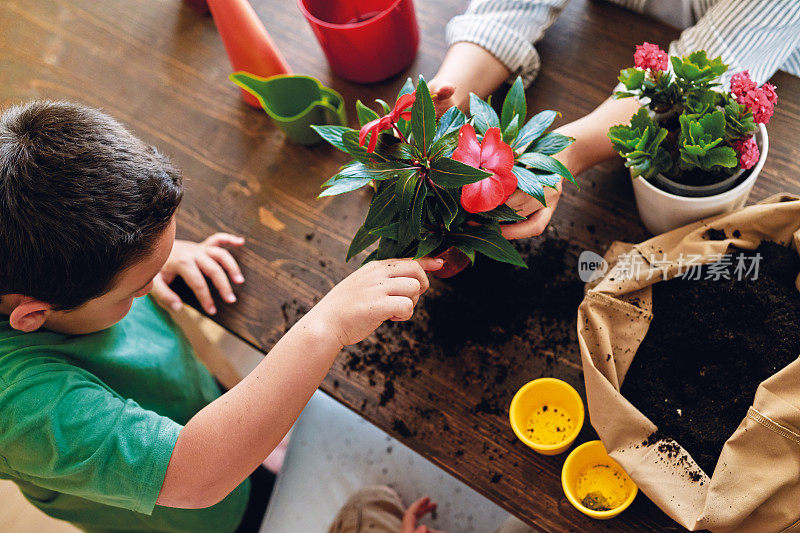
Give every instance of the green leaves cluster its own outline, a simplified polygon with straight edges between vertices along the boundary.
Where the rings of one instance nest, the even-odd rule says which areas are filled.
[[[700,116],[685,113],[680,116],[681,133],[679,138],[680,168],[684,170],[695,168],[699,168],[706,171],[717,171],[723,168],[735,168],[738,163],[737,153],[731,147],[721,145],[725,132],[725,119],[723,110],[717,110],[712,113]]]
[[[552,156],[571,144],[575,139],[547,130],[558,115],[555,111],[544,111],[525,121],[527,106],[521,79],[517,79],[509,91],[499,115],[489,103],[471,94],[469,118],[455,107],[448,110],[437,120],[432,99],[426,83],[421,76],[416,88],[409,78],[397,96],[417,90],[410,120],[400,120],[396,126],[399,134],[381,133],[373,154],[358,145],[358,130],[340,126],[312,126],[326,141],[354,158],[322,185],[321,197],[342,194],[373,184],[375,189],[365,221],[356,234],[347,253],[348,260],[378,242],[378,246],[367,256],[366,261],[396,257],[419,257],[438,254],[451,247],[457,247],[473,260],[477,252],[495,260],[525,267],[525,263],[516,250],[501,234],[501,223],[525,220],[505,204],[491,211],[477,214],[468,213],[461,205],[461,187],[491,177],[490,173],[452,159],[461,127],[469,121],[481,137],[491,127],[500,127],[504,140],[513,148],[519,188],[544,203],[544,187],[556,187],[562,178],[575,183],[574,176]],[[358,100],[356,104],[357,115],[361,126],[381,116]],[[388,103],[378,99],[384,115],[393,111]]]
[[[631,169],[633,177],[641,176],[649,180],[660,173],[668,171],[672,166],[672,160],[669,153],[665,148],[664,143],[668,133],[666,129],[658,125],[649,115],[645,108],[640,108],[638,112],[634,115],[629,126],[621,125],[610,128],[608,135],[615,150],[626,160],[625,165]]]
[[[731,146],[733,142],[751,136],[757,128],[750,110],[737,102],[729,93],[719,91],[719,77],[729,69],[719,56],[710,60],[702,49],[685,57],[670,57],[672,72],[650,72],[635,68],[623,69],[618,78],[627,90],[615,93],[615,98],[638,97],[644,105],[631,120],[630,125],[614,126],[607,132],[614,148],[625,160],[634,177],[641,176],[649,180],[660,173],[678,181],[683,173],[698,170],[718,175],[722,179],[738,170],[738,157]],[[647,113],[648,108],[656,113],[653,118]]]

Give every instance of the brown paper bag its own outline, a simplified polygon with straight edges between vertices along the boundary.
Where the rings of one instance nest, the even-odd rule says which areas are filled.
[[[591,422],[611,456],[623,467],[644,493],[677,522],[691,530],[708,529],[721,532],[760,532],[800,531],[800,361],[795,361],[759,385],[752,406],[736,431],[725,444],[715,471],[706,475],[699,481],[692,481],[686,471],[657,450],[658,445],[642,446],[657,427],[620,394],[620,387],[637,349],[647,333],[652,316],[652,284],[681,274],[678,257],[699,254],[703,263],[713,261],[731,246],[753,250],[765,239],[800,249],[800,197],[783,194],[772,197],[756,205],[677,229],[634,246],[614,245],[609,251],[616,259],[603,279],[589,288],[578,312],[578,334]],[[727,240],[709,240],[705,235],[710,228],[726,230]],[[637,262],[642,266],[638,273],[629,266]],[[691,460],[691,470],[702,470]],[[647,261],[652,257],[660,258],[653,265]]]

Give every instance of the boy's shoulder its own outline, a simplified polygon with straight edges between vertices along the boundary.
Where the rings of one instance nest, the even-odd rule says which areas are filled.
[[[123,366],[133,352],[140,351],[142,360],[153,352],[145,347],[157,348],[162,347],[173,350],[182,344],[182,335],[165,313],[147,296],[136,300],[127,316],[121,321],[108,329],[85,335],[69,335],[42,329],[31,332],[21,332],[11,327],[7,317],[0,317],[0,388],[40,374],[51,372],[73,371],[80,372],[99,370],[98,365],[106,370],[118,363]]]

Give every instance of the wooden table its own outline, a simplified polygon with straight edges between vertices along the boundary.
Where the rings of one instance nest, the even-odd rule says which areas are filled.
[[[305,148],[288,144],[266,115],[243,104],[237,89],[227,79],[230,67],[212,20],[188,9],[176,0],[5,0],[0,7],[0,105],[40,98],[77,100],[104,109],[131,126],[138,135],[169,153],[185,172],[187,191],[179,217],[179,237],[200,239],[219,229],[246,236],[248,245],[238,256],[248,282],[239,291],[239,303],[223,308],[215,320],[251,344],[266,352],[288,325],[294,308],[311,305],[357,265],[343,263],[346,246],[363,218],[369,199],[367,192],[317,201],[320,183],[345,161],[345,155],[325,146]],[[572,508],[562,493],[559,477],[564,458],[537,456],[513,437],[505,414],[481,412],[474,407],[489,392],[507,405],[517,388],[543,372],[530,351],[523,349],[508,353],[510,373],[490,385],[465,378],[462,371],[478,363],[466,359],[452,366],[420,358],[418,371],[392,377],[394,396],[382,402],[386,376],[379,366],[353,370],[345,353],[337,361],[322,386],[323,390],[524,520],[546,531],[633,531],[678,529],[671,521],[642,495],[621,518],[605,522],[591,521]],[[529,92],[529,109],[554,108],[564,113],[558,124],[578,118],[606,98],[620,68],[631,64],[634,45],[646,40],[666,46],[679,32],[602,2],[574,0],[539,46],[543,70]],[[551,227],[578,247],[601,251],[613,240],[639,241],[647,236],[637,216],[628,177],[619,161],[595,168],[581,176],[582,190],[567,186]],[[315,76],[344,95],[351,118],[355,100],[392,99],[406,75],[376,85],[358,86],[332,76],[310,29],[290,0],[254,0],[254,6],[295,71]],[[797,192],[800,155],[800,80],[779,72],[773,80],[781,92],[779,109],[769,126],[771,145],[768,161],[751,196],[751,202],[781,191]],[[422,36],[419,56],[407,75],[434,74],[444,52],[444,24],[466,7],[466,0],[432,0],[416,2]],[[584,392],[576,344],[557,357],[548,373],[563,376]],[[587,423],[581,440],[593,437]],[[433,424],[419,413],[434,413]]]

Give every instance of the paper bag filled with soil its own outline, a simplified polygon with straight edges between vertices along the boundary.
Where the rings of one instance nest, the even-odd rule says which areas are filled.
[[[779,252],[792,260],[776,262],[794,269],[800,242],[800,197],[780,195],[741,210],[686,226],[633,246],[616,243],[605,256],[610,268],[598,283],[591,284],[578,311],[578,334],[591,422],[611,456],[620,463],[643,492],[678,523],[691,530],[734,531],[739,532],[800,531],[800,365],[793,347],[780,338],[773,340],[789,355],[785,364],[765,372],[759,356],[743,361],[717,362],[717,366],[699,366],[690,373],[717,372],[736,382],[742,374],[752,378],[755,365],[764,374],[735,401],[707,402],[689,417],[678,407],[670,411],[670,391],[653,391],[653,395],[664,393],[665,407],[640,400],[652,387],[646,380],[660,381],[657,372],[675,372],[678,359],[687,360],[685,352],[676,348],[675,366],[667,356],[648,361],[648,345],[679,331],[687,340],[687,351],[708,340],[709,332],[726,316],[747,318],[748,323],[758,323],[765,314],[749,309],[747,300],[732,293],[729,301],[719,294],[730,282],[720,275],[711,315],[699,315],[687,305],[685,317],[678,316],[674,324],[658,324],[659,300],[652,297],[693,281],[684,279],[691,267],[716,270],[724,253],[734,252],[753,255],[760,250]],[[679,442],[642,412],[670,412],[672,428],[695,430],[701,437],[716,430],[714,423],[722,416],[736,416],[731,434],[722,437],[722,449],[709,458],[707,450],[696,450],[697,460],[691,456],[693,444]],[[779,308],[790,307],[797,313],[800,284],[798,272],[790,273],[783,304],[767,299],[766,310],[781,320],[795,320]],[[626,391],[642,405],[641,410],[624,396]],[[721,384],[736,393],[738,383]],[[710,390],[700,390],[696,393],[708,399]],[[681,415],[690,418],[683,427]],[[630,369],[631,383],[624,383]],[[663,316],[669,315],[665,302]]]

